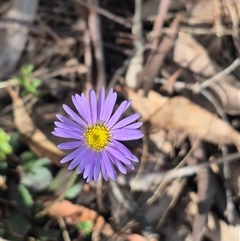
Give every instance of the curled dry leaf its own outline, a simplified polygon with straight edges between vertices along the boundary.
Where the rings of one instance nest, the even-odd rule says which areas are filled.
[[[208,55],[208,53],[204,47],[191,37],[191,35],[184,33],[180,32],[178,36],[178,38],[175,43],[174,52],[174,61],[184,68],[188,68],[195,73],[200,74],[207,77],[210,76],[214,75],[216,72],[215,67],[216,67],[212,62]]]
[[[199,43],[193,39],[191,35],[183,33],[180,33],[177,40],[175,44],[174,53],[174,61],[184,68],[188,68],[195,73],[207,77],[211,77],[215,75],[220,71],[221,71],[221,67],[212,61],[207,52],[205,48]],[[231,83],[238,83],[239,81],[232,75],[227,75],[221,80],[216,83],[213,82],[209,87],[214,91],[221,101],[222,107],[227,114],[234,115],[240,114],[240,88],[230,84]]]
[[[236,86],[230,84],[230,83],[222,81],[218,82],[220,83],[215,83],[211,85],[211,87],[218,96],[220,98],[223,108],[227,114],[234,115],[240,115],[240,87],[237,88]]]
[[[66,200],[62,200],[62,201],[56,203],[48,210],[48,214],[53,217],[57,218],[61,217],[66,218],[67,223],[75,225],[80,222],[85,222],[89,221],[89,220],[93,222],[93,229],[94,231],[98,231],[102,233],[107,236],[110,236],[114,234],[114,233],[110,225],[105,222],[104,218],[95,211],[87,208],[83,206],[71,203],[71,202]],[[51,203],[48,201],[44,203],[44,206],[47,206]]]
[[[58,149],[55,145],[55,144],[48,140],[48,139],[34,124],[26,110],[23,101],[11,87],[8,87],[8,92],[12,99],[13,107],[14,119],[14,123],[19,133],[23,135],[28,143],[30,148],[39,156],[42,157],[48,157],[55,165],[62,166],[60,163],[61,158],[66,155],[66,154]]]
[[[188,135],[210,142],[217,144],[224,144],[235,145],[240,152],[240,134],[227,123],[213,114],[201,107],[193,103],[184,97],[178,96],[171,98],[164,97],[156,92],[152,91],[149,92],[148,97],[144,97],[142,89],[135,93],[134,91],[127,89],[128,97],[133,100],[132,106],[136,111],[141,113],[143,121],[149,121],[152,126],[168,130],[183,131]]]

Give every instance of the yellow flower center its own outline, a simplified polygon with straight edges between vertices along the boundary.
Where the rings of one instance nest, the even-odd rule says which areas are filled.
[[[88,127],[85,132],[84,136],[85,136],[86,143],[89,147],[95,151],[99,151],[103,149],[109,144],[111,136],[109,131],[105,125],[100,123],[99,123]]]

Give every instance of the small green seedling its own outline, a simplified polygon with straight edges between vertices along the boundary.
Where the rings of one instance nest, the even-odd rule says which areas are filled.
[[[85,236],[87,236],[92,232],[93,222],[90,220],[89,220],[85,222],[80,222],[76,224],[77,229],[81,231]]]
[[[33,71],[34,67],[34,65],[32,64],[28,64],[27,66],[23,66],[21,69],[21,76],[17,77],[14,77],[14,78],[24,89],[22,93],[20,94],[23,96],[25,96],[30,93],[31,94],[36,95],[37,93],[37,88],[39,87],[40,83],[40,79],[36,78],[32,79],[31,75]]]
[[[10,139],[10,136],[6,134],[4,130],[1,127],[0,130],[0,161],[5,161],[7,156],[7,155],[12,154],[13,150],[12,151],[12,147],[9,143]]]

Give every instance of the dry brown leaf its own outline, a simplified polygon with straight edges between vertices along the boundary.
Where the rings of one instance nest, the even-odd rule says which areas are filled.
[[[26,110],[23,101],[11,87],[8,87],[8,92],[12,99],[14,116],[14,123],[19,133],[23,135],[28,143],[30,148],[39,156],[42,157],[48,157],[55,165],[62,166],[60,163],[61,158],[66,155],[66,154],[58,149],[55,145],[55,144],[48,140],[48,139],[34,124]]]
[[[210,238],[213,241],[239,241],[240,235],[240,227],[239,225],[233,226],[230,225],[216,217],[217,216],[212,213],[209,213],[208,218],[208,228],[206,231],[206,236]]]
[[[90,220],[93,222],[93,230],[96,231],[101,231],[104,235],[109,236],[113,235],[114,233],[110,225],[106,223],[103,217],[99,215],[96,211],[92,210],[80,205],[74,204],[69,201],[65,200],[61,200],[63,201],[56,203],[48,210],[48,214],[53,217],[56,218],[62,217],[67,219],[66,220],[69,224],[73,224],[75,225],[80,222],[86,222]],[[44,203],[45,207],[49,205],[50,201]]]
[[[188,68],[195,73],[200,74],[207,77],[211,77],[217,74],[222,68],[212,61],[207,52],[205,48],[199,43],[193,39],[191,35],[183,33],[180,33],[175,45],[174,52],[174,61],[183,67]],[[229,83],[235,82],[233,83],[238,83],[238,81],[233,75],[229,75],[224,78],[216,83],[212,83],[209,87],[217,94],[221,101],[222,107],[227,114],[233,115],[240,114],[240,89]]]
[[[218,82],[220,83],[215,83],[211,85],[211,89],[213,89],[216,94],[217,94],[221,101],[222,105],[223,108],[226,113],[232,115],[239,115],[240,113],[240,88],[230,84],[230,83],[222,81]]]
[[[61,217],[65,217],[72,216],[76,214],[81,212],[81,208],[77,205],[72,204],[70,201],[64,200],[55,204],[48,210],[48,214],[53,217],[57,218]],[[48,201],[44,203],[44,206],[47,207],[51,202],[52,201]]]
[[[234,144],[240,152],[240,134],[227,123],[213,114],[201,107],[193,103],[184,97],[178,96],[171,98],[164,97],[156,92],[152,91],[149,92],[148,97],[144,97],[142,89],[137,93],[131,90],[127,89],[128,97],[133,100],[132,106],[136,111],[141,113],[143,121],[148,121],[155,127],[162,128],[167,130],[182,131],[191,136],[210,142],[217,144]]]
[[[200,74],[204,76],[213,76],[216,72],[215,67],[208,55],[208,53],[204,47],[200,45],[197,41],[193,39],[191,35],[184,33],[180,32],[178,36],[178,38],[175,43],[174,52],[174,61],[184,68],[188,68],[195,73]]]
[[[128,234],[130,235],[126,235],[127,240],[130,241],[147,241],[147,239],[142,236],[141,236],[138,234]]]
[[[209,212],[208,217],[207,229],[204,230],[204,234],[213,241],[239,241],[240,229],[240,225],[232,226],[220,219],[215,215],[211,212]],[[186,209],[189,215],[189,219],[192,219],[198,212],[198,198],[196,194],[197,193],[190,192],[189,196],[190,200],[188,204]]]
[[[204,0],[200,0],[202,1],[197,1],[193,3],[192,4],[192,8],[188,9],[190,10],[190,15],[187,20],[189,24],[205,24],[203,23],[213,24],[215,16],[214,15],[214,1]]]

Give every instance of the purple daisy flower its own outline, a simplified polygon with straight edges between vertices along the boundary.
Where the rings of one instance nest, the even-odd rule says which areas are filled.
[[[101,170],[104,179],[108,180],[109,177],[115,180],[117,175],[113,165],[114,164],[121,173],[126,174],[126,168],[135,169],[131,162],[138,162],[138,158],[135,156],[122,144],[118,141],[125,141],[139,139],[143,137],[143,133],[138,129],[142,124],[142,122],[135,122],[141,115],[137,113],[125,118],[120,121],[119,120],[122,115],[130,105],[132,101],[123,101],[114,114],[113,109],[118,95],[111,88],[105,100],[105,90],[102,86],[97,100],[94,89],[89,91],[89,101],[83,93],[80,95],[76,94],[72,96],[73,103],[78,113],[76,113],[66,105],[62,105],[65,112],[70,116],[72,120],[58,114],[57,117],[60,120],[55,122],[56,127],[52,133],[53,135],[64,138],[71,138],[75,140],[57,145],[59,149],[66,150],[75,149],[75,150],[62,159],[61,163],[71,162],[67,168],[71,170],[77,167],[78,174],[84,171],[83,176],[86,180],[88,182],[92,180],[97,181]]]

